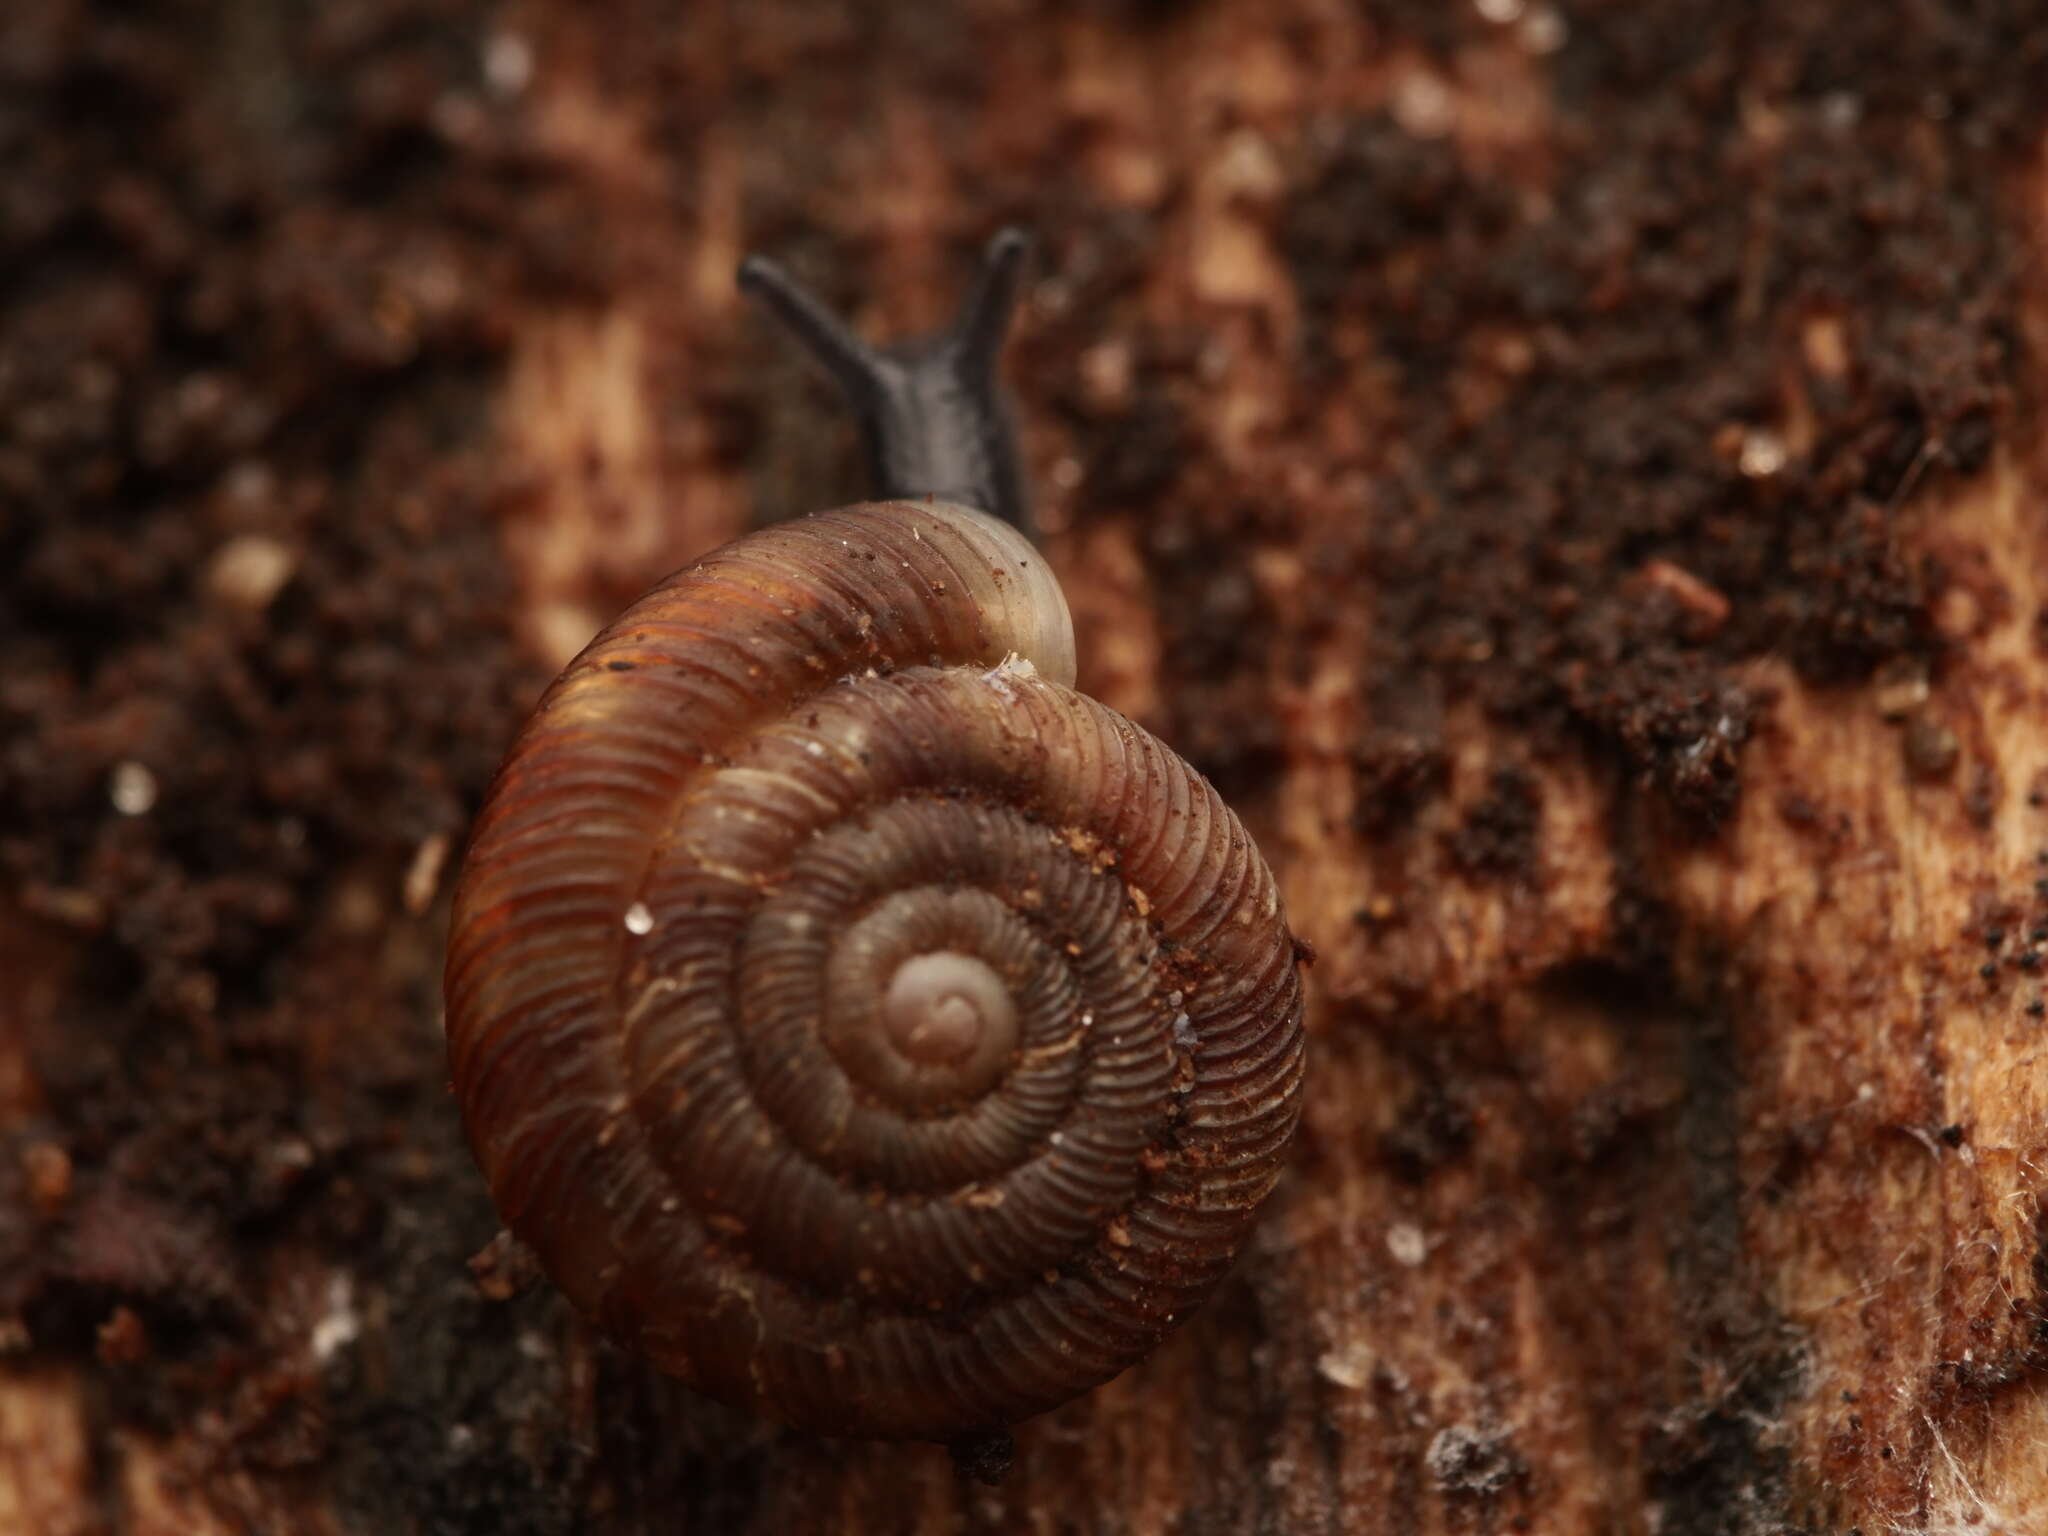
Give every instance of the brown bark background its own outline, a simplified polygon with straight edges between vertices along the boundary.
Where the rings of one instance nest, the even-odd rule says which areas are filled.
[[[18,0],[0,28],[0,1532],[621,1532],[2048,1532],[2048,1033],[2048,479],[2035,380],[2048,314],[2048,18],[2026,0],[1697,4],[1690,0],[985,0],[959,5],[411,0]],[[936,1448],[819,1443],[734,1419],[594,1342],[544,1286],[492,1300],[464,1266],[496,1229],[446,1099],[436,1016],[448,872],[497,755],[550,672],[655,576],[761,519],[855,499],[853,442],[824,385],[733,293],[745,250],[778,254],[881,337],[937,322],[990,228],[1015,219],[1042,236],[1011,362],[1049,546],[1078,614],[1084,687],[1159,732],[1212,776],[1257,832],[1313,945],[1311,1088],[1295,1165],[1237,1274],[1204,1314],[1124,1379],[1020,1429],[1017,1471],[997,1490],[960,1483]]]

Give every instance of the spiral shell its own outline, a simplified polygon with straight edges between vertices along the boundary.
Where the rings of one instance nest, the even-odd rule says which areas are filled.
[[[1141,1357],[1214,1286],[1273,1184],[1298,1114],[1303,1062],[1300,983],[1274,880],[1239,822],[1197,772],[1123,717],[1072,690],[1075,651],[1064,597],[1041,557],[1010,527],[959,506],[878,502],[783,525],[731,544],[657,586],[592,643],[547,693],[490,790],[459,885],[445,986],[451,1070],[473,1149],[505,1220],[577,1306],[659,1367],[726,1401],[820,1433],[942,1439],[1014,1422],[1096,1386]]]

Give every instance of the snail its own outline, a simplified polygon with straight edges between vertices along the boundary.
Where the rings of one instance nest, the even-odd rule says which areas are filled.
[[[1144,1356],[1222,1277],[1276,1179],[1300,1110],[1302,984],[1275,880],[1242,826],[1198,772],[1124,717],[1076,691],[1073,627],[1058,581],[1028,538],[1015,442],[993,374],[1018,287],[1024,238],[1006,231],[989,245],[976,290],[946,333],[906,351],[874,352],[772,263],[751,259],[740,276],[832,370],[858,411],[881,499],[758,530],[661,581],[593,640],[545,693],[486,794],[457,885],[445,977],[449,1065],[469,1141],[504,1220],[581,1313],[664,1372],[762,1417],[827,1435],[956,1442],[992,1433],[1092,1389]]]

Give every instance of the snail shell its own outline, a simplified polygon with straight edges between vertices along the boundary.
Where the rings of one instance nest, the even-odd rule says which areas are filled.
[[[458,888],[446,978],[449,1059],[469,1138],[503,1216],[577,1307],[660,1368],[727,1402],[825,1434],[944,1439],[1008,1424],[1087,1391],[1141,1358],[1221,1277],[1275,1180],[1298,1114],[1303,1068],[1300,982],[1274,879],[1241,825],[1196,771],[1119,714],[1074,691],[1075,648],[1065,601],[1041,556],[1012,527],[960,506],[889,502],[834,511],[744,537],[663,582],[601,634],[546,694],[489,791]]]

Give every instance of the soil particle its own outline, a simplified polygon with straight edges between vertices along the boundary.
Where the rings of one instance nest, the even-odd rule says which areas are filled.
[[[1457,865],[1471,873],[1534,875],[1541,810],[1539,783],[1527,769],[1511,765],[1495,769],[1486,793],[1471,808],[1464,821],[1451,837],[1451,853]]]
[[[1902,740],[1902,749],[1907,770],[1915,779],[1934,780],[1947,777],[1954,768],[1960,749],[1955,733],[1936,720],[1924,714],[1917,714],[1908,722]]]

